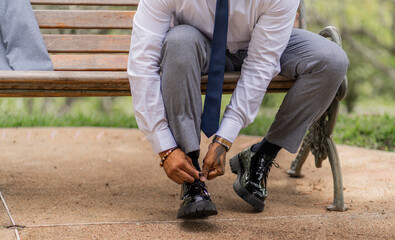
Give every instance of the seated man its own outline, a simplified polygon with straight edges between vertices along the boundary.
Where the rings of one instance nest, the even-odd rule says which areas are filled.
[[[135,113],[139,128],[145,133],[155,152],[159,153],[166,175],[175,182],[182,185],[182,202],[177,216],[181,218],[199,217],[217,214],[217,210],[206,189],[205,181],[224,174],[226,153],[237,136],[241,128],[245,127],[255,119],[269,83],[281,70],[281,74],[289,78],[296,78],[296,82],[287,94],[268,133],[262,141],[232,158],[230,163],[233,172],[238,174],[234,187],[237,194],[258,211],[262,211],[267,197],[266,180],[270,169],[279,150],[284,148],[292,153],[296,152],[308,128],[318,119],[331,103],[346,73],[349,61],[343,50],[334,43],[316,34],[298,29],[293,29],[293,24],[300,0],[216,0],[141,0],[134,21],[128,69]],[[241,71],[241,76],[225,112],[221,123],[218,127],[218,104],[216,93],[210,89],[222,88],[223,72],[224,71]],[[203,162],[202,171],[199,164],[201,128],[207,136],[215,135]],[[209,76],[204,109],[202,114],[201,85],[201,75],[208,73]]]
[[[29,0],[0,0],[0,70],[37,70],[48,71],[53,70],[52,63],[46,48],[38,25],[31,6]]]

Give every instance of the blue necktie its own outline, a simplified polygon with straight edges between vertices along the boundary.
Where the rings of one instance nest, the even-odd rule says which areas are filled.
[[[219,124],[222,92],[225,68],[226,49],[228,25],[228,0],[217,0],[216,7],[215,20],[211,53],[206,94],[203,113],[202,116],[201,128],[207,137],[212,136],[219,129]]]

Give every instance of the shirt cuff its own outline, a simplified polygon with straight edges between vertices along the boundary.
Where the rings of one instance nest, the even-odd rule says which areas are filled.
[[[231,119],[227,118],[223,118],[221,123],[219,129],[216,134],[217,135],[233,143],[238,135],[242,127],[242,125],[238,123]]]
[[[151,136],[147,136],[148,141],[150,142],[152,146],[155,153],[159,153],[172,148],[177,147],[177,145],[173,136],[169,128],[152,133],[152,135]]]

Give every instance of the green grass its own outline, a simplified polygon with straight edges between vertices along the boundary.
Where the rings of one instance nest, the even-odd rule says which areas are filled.
[[[334,138],[336,142],[344,144],[388,151],[395,151],[395,116],[390,116],[388,113],[383,115],[373,115],[351,116],[340,115],[335,129]]]
[[[3,115],[3,117],[0,121],[0,127],[4,128],[7,127],[37,127],[52,126],[56,127],[75,126],[109,127],[132,128],[137,128],[137,124],[135,118],[133,117],[121,114],[105,116],[98,114],[89,115],[79,113],[75,114],[56,115],[47,113],[49,114],[35,115]]]
[[[348,115],[339,115],[333,136],[336,143],[344,144],[348,145],[388,151],[395,151],[395,115],[384,114],[382,115],[362,115],[358,116]],[[274,118],[273,114],[268,116],[260,112],[255,121],[246,128],[241,131],[242,134],[260,136],[264,136],[267,132]]]
[[[258,115],[254,122],[251,124],[246,128],[241,130],[241,134],[257,136],[264,136],[267,132],[270,126],[274,119],[274,115],[267,115],[265,114],[261,111]]]
[[[137,128],[137,124],[133,114],[131,98],[119,97],[121,98],[108,98],[104,100],[100,98],[88,98],[76,99],[67,107],[65,107],[66,99],[62,98],[47,99],[39,98],[31,100],[18,98],[14,99],[10,98],[0,99],[0,110],[2,113],[0,120],[0,127],[31,127],[56,126],[60,127],[69,126],[89,126],[106,127]],[[365,114],[354,114],[350,115],[342,113],[339,116],[333,137],[337,143],[374,149],[378,149],[388,151],[395,151],[395,115],[383,113]],[[278,101],[272,100],[279,97],[272,95],[266,101],[265,107],[261,109],[255,121],[246,128],[241,131],[241,134],[260,136],[264,136],[269,128],[273,120],[279,104]],[[223,110],[230,99],[230,96],[223,97]]]
[[[54,126],[58,127],[71,126],[85,126],[108,127],[137,128],[137,124],[133,114],[131,98],[109,98],[107,104],[111,106],[107,108],[100,98],[88,98],[80,99],[76,98],[72,103],[70,108],[65,107],[66,99],[62,98],[46,99],[42,98],[30,99],[0,99],[0,109],[2,113],[0,120],[0,127],[33,127]]]

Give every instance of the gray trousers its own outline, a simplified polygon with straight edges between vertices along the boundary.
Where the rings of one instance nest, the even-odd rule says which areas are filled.
[[[344,51],[334,43],[316,34],[304,30],[294,29],[287,47],[281,58],[281,75],[296,79],[295,83],[286,95],[266,136],[267,141],[278,145],[293,153],[297,151],[308,129],[323,113],[331,103],[346,73],[349,64],[348,59]],[[180,25],[171,29],[164,41],[161,66],[162,78],[162,93],[169,126],[179,147],[187,153],[199,150],[201,132],[200,127],[202,110],[201,87],[201,75],[208,73],[211,45],[211,41],[195,28],[187,25]],[[243,60],[247,55],[247,51],[240,51],[235,54],[227,54],[226,65],[226,71],[240,71]]]
[[[29,0],[0,0],[0,70],[52,70],[53,68],[52,63],[47,51]]]

